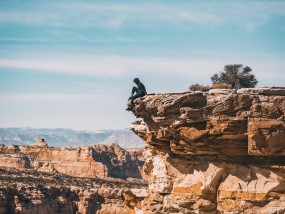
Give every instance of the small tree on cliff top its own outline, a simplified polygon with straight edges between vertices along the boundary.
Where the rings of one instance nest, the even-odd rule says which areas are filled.
[[[224,66],[224,71],[220,71],[219,74],[215,73],[211,78],[213,84],[225,83],[229,85],[229,87],[233,89],[248,88],[254,88],[258,82],[254,74],[251,73],[252,69],[248,66],[245,66],[245,67],[241,64],[229,64]]]

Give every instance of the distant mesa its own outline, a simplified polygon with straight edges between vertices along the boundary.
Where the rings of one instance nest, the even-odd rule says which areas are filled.
[[[143,140],[142,140],[136,135],[131,131],[126,129],[118,130],[108,130],[86,131],[79,131],[68,129],[63,129],[59,128],[53,129],[44,129],[46,128],[39,129],[31,128],[33,129],[13,128],[0,128],[0,144],[3,144],[7,146],[14,145],[19,145],[26,146],[33,145],[40,139],[44,139],[48,143],[48,147],[69,147],[92,146],[98,144],[110,145],[114,143],[125,149],[138,148],[143,148],[145,145]]]
[[[48,145],[43,138],[41,139],[39,139],[36,143],[31,145],[33,147],[48,147]]]

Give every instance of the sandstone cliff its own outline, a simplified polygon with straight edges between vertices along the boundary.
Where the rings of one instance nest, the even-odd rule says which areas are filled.
[[[136,183],[120,179],[108,178],[103,179],[95,178],[83,178],[75,177],[59,174],[50,174],[41,172],[37,172],[33,170],[21,171],[9,169],[0,169],[0,213],[3,214],[7,213],[12,214],[16,213],[27,214],[86,214],[134,214],[135,210],[130,208],[130,204],[125,203],[125,197],[131,190],[134,191],[146,188],[143,182]]]
[[[49,147],[42,139],[36,143],[30,146],[10,146],[0,145],[0,167],[20,169],[21,170],[35,170],[39,172],[52,173],[60,173],[80,177],[98,177],[102,178],[106,177],[127,178],[136,178],[141,179],[144,175],[142,168],[144,162],[141,156],[142,156],[143,149],[138,149],[130,151],[122,149],[122,148],[115,144],[109,146],[103,145],[98,145],[73,148]]]
[[[135,100],[136,105],[133,110],[134,115],[143,119],[134,122],[130,128],[147,143],[148,156],[143,170],[149,175],[149,183],[148,194],[139,206],[146,213],[256,213],[285,213],[285,88],[258,88],[256,89],[224,90],[212,90],[207,93],[194,92],[149,95]]]
[[[142,169],[144,162],[143,149],[139,149],[125,150],[115,144],[109,146],[103,145],[95,145],[91,147],[67,148],[51,147],[42,139],[35,144],[28,146],[12,146],[8,147],[4,145],[0,145],[0,213],[15,213],[28,214],[32,213],[45,214],[50,214],[54,213],[63,214],[135,214],[135,207],[132,206],[134,199],[139,203],[142,199],[139,194],[133,194],[137,191],[146,191],[146,182],[142,179],[144,176]]]

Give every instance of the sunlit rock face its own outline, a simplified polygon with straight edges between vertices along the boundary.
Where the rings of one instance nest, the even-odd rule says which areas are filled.
[[[285,88],[266,88],[231,90],[227,89],[211,90],[206,93],[196,92],[174,93],[149,95],[135,100],[136,105],[133,110],[134,115],[143,119],[133,122],[130,128],[145,141],[147,146],[147,157],[144,167],[144,171],[149,177],[149,185],[148,194],[142,202],[143,213],[285,213]]]
[[[83,214],[135,214],[135,210],[129,207],[133,202],[132,198],[127,198],[128,193],[137,198],[135,203],[140,204],[139,198],[146,190],[146,183],[142,182],[134,182],[123,179],[113,178],[90,178],[74,177],[57,173],[53,174],[44,173],[33,170],[18,170],[10,168],[6,169],[0,168],[1,179],[0,180],[0,213],[23,214]]]
[[[107,177],[126,178],[136,178],[140,179],[144,177],[144,174],[142,168],[144,161],[142,156],[143,150],[141,149],[134,149],[131,151],[125,150],[115,144],[109,146],[103,145],[98,145],[73,148],[49,147],[45,141],[41,138],[37,143],[30,146],[13,146],[7,147],[3,145],[0,145],[0,167],[22,170],[35,170],[39,172],[50,173],[60,173],[72,176],[81,177],[98,177],[103,178]]]
[[[136,214],[135,209],[141,212],[141,207],[132,206],[133,204],[140,205],[143,198],[140,192],[146,192],[146,187],[145,174],[142,169],[144,162],[143,149],[137,149],[125,150],[115,144],[109,146],[103,145],[98,145],[73,148],[50,147],[42,138],[35,144],[28,146],[10,146],[0,145],[0,214],[9,213],[14,213],[29,214],[33,213],[44,214],[51,214],[55,213],[66,214]],[[129,193],[133,197],[127,197]]]

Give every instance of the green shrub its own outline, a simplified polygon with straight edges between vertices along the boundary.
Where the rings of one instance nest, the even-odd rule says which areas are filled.
[[[215,73],[211,78],[213,84],[225,83],[226,84],[232,89],[249,88],[254,88],[258,82],[254,74],[251,73],[252,69],[248,66],[244,66],[241,64],[229,64],[224,66],[224,71],[220,71],[219,73]]]

